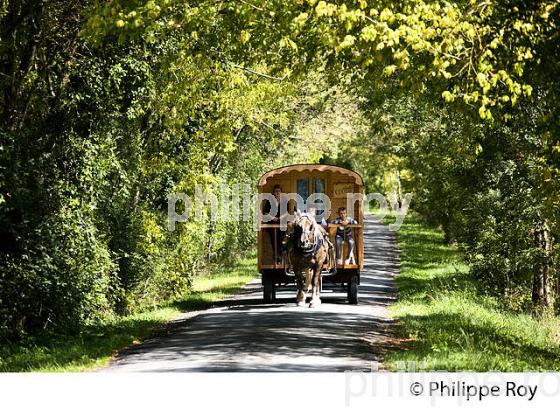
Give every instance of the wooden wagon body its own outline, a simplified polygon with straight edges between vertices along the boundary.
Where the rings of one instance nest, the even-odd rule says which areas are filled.
[[[354,171],[338,166],[315,164],[299,164],[279,168],[267,172],[258,181],[258,193],[272,193],[274,186],[279,185],[284,193],[296,193],[306,200],[313,193],[324,193],[330,198],[330,209],[325,209],[323,216],[328,223],[336,218],[339,207],[348,207],[347,194],[357,194],[350,203],[353,209],[347,209],[349,215],[356,220],[358,224],[348,225],[352,230],[355,243],[353,257],[350,264],[337,264],[335,272],[325,266],[322,276],[322,281],[347,285],[348,298],[351,303],[357,303],[357,288],[360,277],[360,271],[363,267],[363,255],[364,251],[363,234],[364,211],[363,206],[364,185],[362,177]],[[280,224],[260,223],[258,234],[258,269],[261,274],[264,291],[264,299],[267,303],[273,301],[275,297],[275,290],[277,286],[294,282],[294,277],[286,273],[284,261],[279,261],[275,251],[277,248],[275,242],[279,240],[278,233]],[[333,245],[338,225],[329,223],[327,229]],[[294,200],[288,204],[288,212],[293,213],[296,207]],[[346,241],[344,241],[342,252],[346,255]],[[266,201],[262,201],[260,205],[263,212]],[[266,232],[269,228],[273,234]]]

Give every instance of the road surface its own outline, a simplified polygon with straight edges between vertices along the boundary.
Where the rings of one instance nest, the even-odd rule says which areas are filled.
[[[396,292],[393,279],[399,272],[398,252],[394,233],[387,226],[377,222],[371,216],[366,219],[364,231],[364,267],[359,288],[359,305],[349,305],[346,299],[346,291],[339,286],[326,287],[322,295],[322,305],[317,308],[299,307],[295,305],[295,287],[277,289],[277,304],[262,305],[262,287],[259,279],[252,282],[239,294],[207,310],[187,314],[170,324],[165,333],[121,352],[103,371],[116,372],[173,372],[308,371],[314,372],[376,369],[377,363],[382,362],[384,349],[393,341],[391,335],[393,322],[386,308],[395,300]]]

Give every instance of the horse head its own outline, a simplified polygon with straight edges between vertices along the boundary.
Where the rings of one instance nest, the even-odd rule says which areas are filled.
[[[305,251],[314,248],[317,243],[319,234],[318,227],[314,217],[311,213],[300,213],[299,210],[296,214],[296,218],[293,226],[295,243],[297,247]]]

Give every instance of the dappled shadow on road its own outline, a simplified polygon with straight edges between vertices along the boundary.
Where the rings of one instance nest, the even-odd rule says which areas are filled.
[[[224,310],[220,309],[203,313],[196,318],[180,324],[167,335],[151,340],[128,351],[125,358],[130,370],[134,370],[136,359],[145,364],[150,361],[154,364],[140,370],[151,371],[301,371],[306,370],[323,371],[357,370],[362,368],[364,363],[379,361],[390,340],[387,335],[388,328],[392,323],[391,319],[373,317],[369,314],[358,314],[346,311],[336,312],[294,307],[280,307],[269,305],[250,309],[246,306],[239,306]]]

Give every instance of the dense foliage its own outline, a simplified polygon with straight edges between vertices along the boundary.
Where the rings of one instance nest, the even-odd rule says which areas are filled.
[[[206,209],[201,218],[180,225],[173,233],[167,230],[167,195],[178,191],[193,195],[195,184],[215,193],[223,184],[252,183],[265,169],[282,160],[282,137],[292,125],[291,117],[302,116],[309,106],[314,111],[313,92],[292,82],[272,80],[196,52],[177,35],[150,41],[135,39],[125,43],[107,41],[96,47],[80,33],[86,24],[88,2],[46,1],[7,1],[0,15],[0,87],[1,91],[0,172],[0,331],[11,337],[41,330],[67,331],[79,328],[82,324],[141,309],[187,291],[192,276],[211,262],[226,262],[255,243],[250,222],[212,222]],[[264,63],[256,68],[266,71]]]
[[[334,1],[299,0],[195,1],[162,0],[64,1],[1,0],[0,13],[0,332],[11,337],[44,329],[71,330],[84,323],[136,310],[187,291],[191,275],[213,260],[224,261],[253,243],[248,223],[211,223],[207,215],[166,231],[167,194],[178,191],[192,194],[196,184],[215,191],[223,183],[252,181],[271,165],[305,159],[331,161],[353,166],[365,175],[370,187],[392,192],[398,197],[413,190],[416,209],[444,228],[448,239],[461,243],[485,287],[525,306],[552,310],[558,291],[558,235],[560,216],[559,30],[559,1]],[[344,87],[344,96],[332,92]]]

